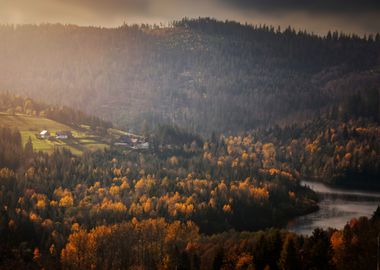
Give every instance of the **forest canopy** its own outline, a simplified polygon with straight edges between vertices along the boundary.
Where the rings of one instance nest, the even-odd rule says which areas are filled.
[[[250,25],[207,18],[185,19],[167,25],[125,25],[115,28],[89,27],[56,24],[0,25],[0,90],[0,138],[0,269],[250,269],[301,270],[318,269],[335,270],[375,268],[380,224],[380,208],[370,217],[353,218],[340,228],[316,229],[307,236],[284,230],[296,218],[318,211],[322,196],[303,184],[303,180],[311,180],[342,188],[380,190],[380,34],[364,36],[334,32],[321,36],[290,28],[283,29],[265,25]],[[40,136],[49,132],[45,123],[56,124],[55,136]]]

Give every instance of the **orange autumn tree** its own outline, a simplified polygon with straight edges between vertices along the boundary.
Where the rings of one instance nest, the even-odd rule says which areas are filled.
[[[69,237],[68,242],[61,253],[61,257],[63,269],[118,269],[141,268],[147,269],[156,268],[170,268],[178,264],[178,250],[184,250],[189,243],[196,241],[199,237],[198,228],[194,223],[190,222],[183,223],[176,221],[172,223],[168,223],[163,219],[150,219],[139,221],[135,218],[131,221],[109,226],[100,226],[95,228],[88,232],[84,230],[72,233]]]

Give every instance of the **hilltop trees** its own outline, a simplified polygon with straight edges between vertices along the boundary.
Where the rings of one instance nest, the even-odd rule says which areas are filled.
[[[233,134],[273,123],[287,123],[292,120],[303,120],[327,110],[332,105],[339,106],[346,93],[363,92],[372,85],[378,85],[379,74],[375,67],[379,64],[379,40],[375,38],[366,38],[334,32],[330,36],[322,37],[289,28],[280,31],[270,26],[250,26],[228,21],[222,22],[207,18],[178,20],[169,27],[158,28],[151,26],[124,25],[113,29],[54,24],[10,26],[0,26],[0,39],[8,41],[0,43],[0,88],[25,94],[52,103],[74,107],[107,119],[135,130],[152,130],[160,124],[173,124],[192,132],[210,135],[212,132]],[[56,117],[56,113],[45,109],[40,110],[38,104],[28,102],[17,104],[16,110]],[[65,121],[74,117],[63,107]],[[362,105],[376,105],[364,101]],[[92,125],[97,125],[93,118]]]
[[[97,117],[89,115],[79,110],[75,110],[65,106],[58,107],[54,106],[49,106],[43,103],[27,98],[15,95],[8,92],[0,92],[0,112],[6,112],[13,115],[18,113],[35,116],[45,117],[65,124],[69,126],[76,126],[80,124],[88,125],[95,131],[98,129],[106,129],[112,127],[112,124]]]

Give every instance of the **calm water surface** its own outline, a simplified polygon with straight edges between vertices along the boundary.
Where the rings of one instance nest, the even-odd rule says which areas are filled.
[[[333,228],[342,229],[351,218],[365,216],[370,217],[380,203],[380,192],[360,191],[356,191],[339,188],[330,187],[321,183],[304,181],[300,184],[308,186],[316,192],[320,197],[319,208],[321,209],[316,212],[297,218],[289,223],[287,228],[288,230],[303,234],[311,234],[314,229],[318,227],[326,229],[330,227]]]

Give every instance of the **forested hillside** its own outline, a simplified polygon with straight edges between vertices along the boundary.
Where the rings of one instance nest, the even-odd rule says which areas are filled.
[[[373,257],[366,259],[356,256],[357,252],[372,254],[379,225],[379,210],[372,219],[354,219],[342,230],[316,230],[308,237],[280,230],[293,218],[318,210],[318,196],[307,187],[299,185],[301,179],[312,178],[339,185],[379,188],[379,129],[376,117],[368,118],[368,110],[373,111],[377,105],[361,106],[372,103],[356,96],[355,115],[351,111],[352,96],[348,96],[339,110],[333,106],[328,113],[305,124],[251,130],[240,134],[212,136],[208,139],[168,125],[159,126],[149,134],[150,149],[140,150],[111,145],[104,150],[84,151],[82,155],[74,155],[67,149],[56,149],[50,153],[36,151],[30,139],[23,145],[21,133],[16,128],[0,127],[0,269],[24,268],[33,269],[129,269],[134,268],[157,269],[277,269],[367,269],[375,264]],[[11,113],[49,117],[70,123],[81,122],[110,131],[111,124],[69,108],[61,109],[9,94],[2,94],[0,108]],[[260,232],[242,232],[264,230]]]
[[[216,148],[214,144],[199,145],[194,141],[187,145],[178,145],[171,150],[162,145],[157,146],[162,150],[143,152],[123,151],[117,148],[102,151],[88,152],[76,157],[67,150],[56,150],[51,154],[33,151],[33,145],[30,141],[23,146],[18,131],[7,128],[0,128],[0,203],[1,207],[0,234],[0,268],[16,265],[26,266],[37,262],[33,256],[40,258],[39,263],[52,269],[51,263],[77,269],[86,269],[88,264],[84,261],[77,262],[69,257],[77,250],[70,247],[72,239],[69,235],[80,230],[90,230],[100,226],[100,230],[108,230],[106,226],[120,226],[121,234],[125,228],[134,229],[135,224],[141,229],[155,227],[169,243],[161,253],[160,258],[141,258],[134,261],[123,263],[123,269],[127,269],[129,265],[141,266],[151,262],[153,268],[157,267],[157,263],[164,263],[163,252],[173,260],[186,245],[186,239],[196,239],[197,233],[212,234],[231,229],[242,230],[251,230],[283,226],[290,218],[317,210],[316,196],[310,189],[300,186],[295,176],[276,162],[276,158],[273,154],[273,146],[264,144],[262,152],[256,159],[259,163],[253,167],[248,158],[232,166],[227,165],[235,154],[240,155],[237,151],[225,157],[227,163],[216,166],[210,162],[211,153],[204,152],[208,146]],[[227,151],[228,146],[222,144],[219,151]],[[252,143],[247,140],[245,145],[250,148]],[[130,240],[125,239],[120,248]],[[175,266],[177,262],[167,261]],[[170,242],[166,237],[174,237]],[[150,242],[155,245],[164,243]]]
[[[375,88],[378,92],[380,35],[364,37],[334,33],[321,37],[291,29],[276,29],[265,26],[251,26],[230,22],[220,22],[210,19],[186,20],[175,22],[169,27],[141,26],[123,26],[112,29],[66,25],[46,25],[0,26],[0,88],[54,103],[72,106],[111,120],[124,127],[140,131],[155,127],[159,123],[175,124],[192,132],[210,134],[214,131],[235,133],[259,126],[301,121],[340,104],[345,93],[353,95]]]
[[[370,218],[353,219],[341,230],[315,230],[311,236],[298,235],[278,229],[268,229],[257,232],[225,231],[232,228],[239,230],[265,228],[269,226],[279,226],[290,217],[315,209],[315,194],[299,184],[297,178],[276,153],[276,147],[271,143],[253,142],[252,137],[231,137],[219,142],[206,142],[202,148],[195,142],[172,150],[159,146],[161,154],[149,153],[124,153],[116,149],[87,153],[80,157],[74,156],[68,151],[56,151],[52,154],[34,153],[32,144],[22,145],[17,131],[4,128],[0,128],[0,247],[0,269],[142,269],[343,269],[371,269],[376,263],[376,239],[379,228],[379,210]],[[165,157],[171,151],[176,151],[177,156]],[[256,177],[238,180],[248,174]]]
[[[55,24],[0,26],[0,91],[0,108],[0,269],[277,269],[281,270],[314,269],[375,269],[380,223],[380,207],[371,217],[354,218],[340,225],[322,211],[327,200],[334,198],[327,207],[344,197],[353,199],[357,205],[373,211],[380,196],[364,189],[380,190],[380,35],[363,37],[333,32],[323,37],[301,31],[218,21],[204,18],[171,22],[170,26],[124,25],[117,28],[85,27]],[[321,230],[320,225],[308,236],[283,230],[291,223],[313,213],[328,216],[325,223],[336,228]],[[304,180],[312,180],[347,188],[363,189],[358,192],[331,193],[328,198],[304,185]],[[371,203],[360,199],[358,194],[371,197]]]
[[[316,119],[304,125],[295,125],[282,128],[277,127],[262,131],[255,131],[254,136],[259,140],[264,140],[268,142],[272,142],[276,146],[277,160],[286,163],[289,167],[296,171],[302,178],[318,180],[329,184],[360,189],[379,189],[380,185],[380,130],[378,123],[369,121],[364,119],[357,120],[341,121],[325,119]]]

